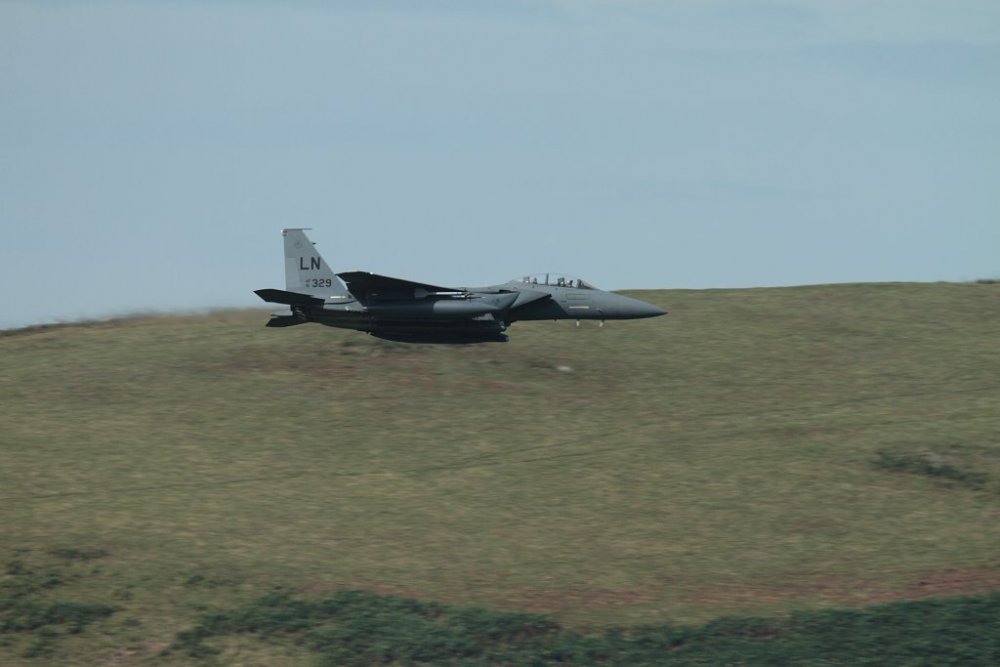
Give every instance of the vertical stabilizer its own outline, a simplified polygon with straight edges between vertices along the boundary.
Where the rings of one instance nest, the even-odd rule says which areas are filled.
[[[286,278],[286,291],[327,297],[334,296],[348,297],[349,293],[306,235],[303,229],[283,229]]]

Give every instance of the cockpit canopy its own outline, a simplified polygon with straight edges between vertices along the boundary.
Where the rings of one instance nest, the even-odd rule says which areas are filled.
[[[544,285],[573,288],[582,289],[597,289],[596,287],[579,278],[569,276],[564,274],[552,273],[542,273],[544,274],[526,275],[514,281],[529,285]]]

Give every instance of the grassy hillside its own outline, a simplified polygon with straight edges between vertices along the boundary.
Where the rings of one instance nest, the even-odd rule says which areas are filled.
[[[1000,285],[882,284],[739,290],[635,292],[670,311],[669,317],[633,322],[515,324],[509,345],[407,346],[313,325],[266,330],[264,312],[234,312],[19,331],[0,336],[0,559],[0,587],[22,587],[41,601],[69,600],[94,606],[56,628],[49,644],[27,634],[0,633],[0,650],[27,664],[32,649],[78,664],[185,661],[156,655],[211,605],[242,605],[278,588],[308,597],[352,587],[466,606],[544,613],[569,627],[703,621],[726,614],[764,614],[996,590],[1000,580]],[[275,664],[266,645],[240,645],[245,664]]]

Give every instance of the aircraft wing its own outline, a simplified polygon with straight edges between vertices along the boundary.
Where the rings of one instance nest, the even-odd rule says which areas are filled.
[[[543,292],[535,290],[525,289],[517,290],[519,296],[512,307],[517,308],[542,300],[548,299],[552,299],[552,294],[548,292]]]
[[[438,286],[385,276],[368,272],[354,271],[337,274],[345,283],[349,291],[360,301],[365,302],[370,295],[395,298],[418,298],[423,295],[438,293],[463,293],[464,289]]]

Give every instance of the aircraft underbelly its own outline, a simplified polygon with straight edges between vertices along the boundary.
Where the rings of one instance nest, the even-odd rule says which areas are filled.
[[[390,340],[409,342],[442,343],[481,342],[507,342],[507,337],[504,333],[505,325],[489,316],[482,318],[456,320],[398,319],[373,319],[368,331],[374,336]]]
[[[329,326],[367,332],[377,337],[398,341],[436,343],[487,342],[505,342],[508,338],[504,335],[505,325],[489,315],[473,318],[425,317],[382,317],[369,312],[350,310],[342,311],[325,309],[309,317],[314,321]]]
[[[370,317],[363,312],[353,311],[338,311],[325,310],[313,315],[310,319],[324,325],[341,328],[363,331],[368,331],[370,327]]]

